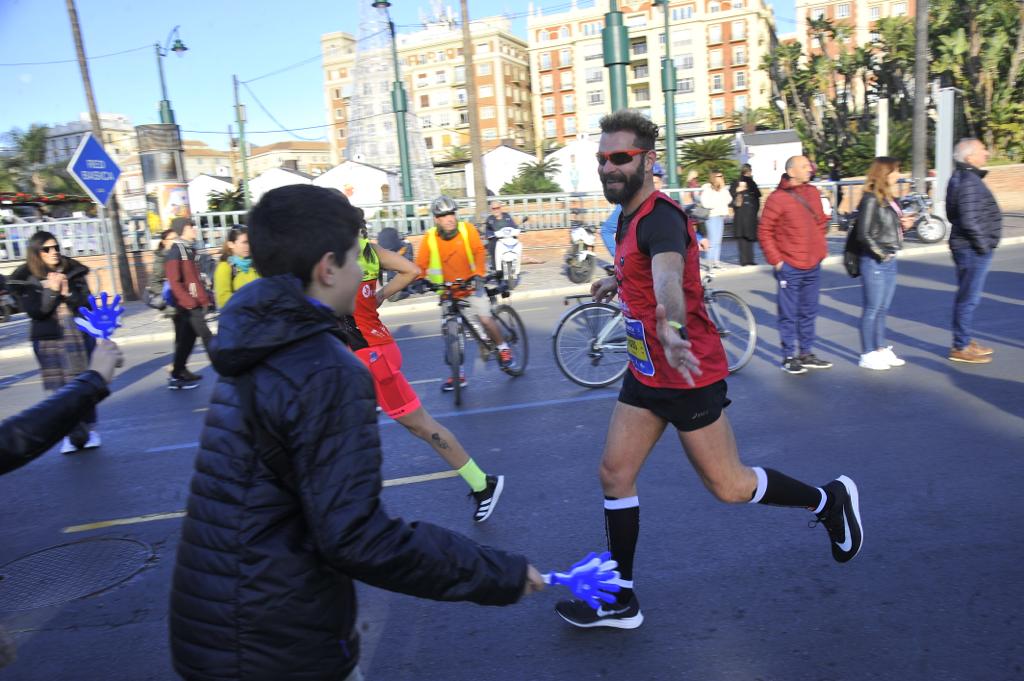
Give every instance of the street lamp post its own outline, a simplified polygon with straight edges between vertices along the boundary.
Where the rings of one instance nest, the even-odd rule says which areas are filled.
[[[394,22],[391,19],[387,9],[392,5],[388,0],[376,0],[372,3],[373,7],[384,11],[387,18],[390,32],[392,57],[394,62],[394,81],[391,96],[393,108],[395,114],[398,139],[403,200],[407,202],[406,209],[407,216],[411,214],[412,207],[410,203],[413,199],[413,192],[408,140],[405,116],[408,110],[408,102],[404,84],[401,79]]]
[[[665,54],[662,60],[661,74],[663,95],[665,100],[665,122],[667,181],[667,187],[676,187],[678,183],[677,150],[677,143],[675,125],[675,112],[674,99],[677,86],[675,67],[671,58],[669,28],[670,13],[668,0],[654,0],[654,6],[660,5],[664,8],[665,48]]]
[[[162,60],[170,51],[180,55],[188,50],[178,35],[179,26],[174,26],[162,48],[159,42],[154,44],[159,73],[162,97],[160,104],[160,121],[164,124],[175,124],[174,114],[168,98]],[[175,41],[171,43],[172,37]]]
[[[624,24],[622,14],[617,7],[617,0],[610,0],[609,12],[605,16],[606,24],[602,31],[602,37],[604,64],[609,69],[611,103],[613,112],[626,108],[628,104],[626,88],[626,70],[629,60],[628,51],[629,47],[628,30]]]

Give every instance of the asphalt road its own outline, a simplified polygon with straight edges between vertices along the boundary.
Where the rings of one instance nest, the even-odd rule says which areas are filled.
[[[647,621],[635,632],[573,630],[551,608],[564,594],[552,589],[506,609],[434,603],[360,586],[361,667],[369,680],[793,679],[1017,679],[1024,676],[1020,605],[1024,600],[1022,529],[1018,500],[1024,484],[1024,245],[998,250],[976,323],[979,340],[996,348],[995,362],[980,367],[946,361],[954,277],[947,254],[902,261],[889,338],[908,366],[883,373],[856,368],[861,286],[835,268],[825,272],[818,353],[837,362],[833,370],[792,377],[779,371],[773,283],[766,273],[743,274],[720,282],[749,301],[758,316],[760,339],[754,360],[728,383],[733,404],[728,411],[746,463],[770,466],[819,485],[844,472],[860,485],[866,539],[862,553],[846,566],[832,562],[824,529],[806,527],[811,514],[791,509],[721,505],[705,492],[672,436],[662,438],[641,476],[642,525],[635,582]],[[191,366],[208,374],[201,389],[183,393],[163,389],[170,344],[140,344],[126,348],[127,364],[100,410],[103,448],[80,456],[49,455],[0,479],[0,621],[16,636],[20,660],[0,673],[4,681],[55,679],[130,681],[174,679],[168,660],[166,618],[169,582],[194,452],[214,376],[199,352]],[[490,521],[474,527],[462,480],[447,476],[385,488],[385,505],[392,514],[439,523],[486,543],[522,552],[543,570],[567,567],[588,551],[604,547],[603,513],[596,468],[616,391],[580,389],[559,374],[551,355],[550,333],[564,308],[559,299],[514,300],[531,330],[528,374],[512,380],[491,364],[471,366],[464,407],[457,410],[439,388],[444,369],[436,313],[409,313],[388,318],[425,406],[457,434],[486,471],[506,474],[506,492]],[[52,601],[61,589],[133,573],[126,581],[93,596],[42,607],[11,610],[13,590],[26,583],[4,565],[43,548],[95,538],[124,538],[144,543],[140,550],[100,555],[61,571],[47,562],[29,603]],[[384,478],[392,480],[447,472],[442,460],[392,422],[383,418]],[[43,396],[32,360],[0,360],[0,417],[9,415]],[[86,529],[76,527],[120,518],[128,524]]]

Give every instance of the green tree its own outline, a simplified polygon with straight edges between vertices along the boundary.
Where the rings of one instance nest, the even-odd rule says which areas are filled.
[[[729,137],[719,136],[700,140],[689,140],[680,147],[679,154],[679,161],[682,168],[682,177],[686,175],[690,170],[697,170],[699,179],[706,179],[711,171],[716,170],[721,171],[725,177],[727,183],[739,176],[739,165],[734,156],[734,151],[732,141]]]
[[[244,207],[244,195],[243,190],[240,186],[235,188],[212,192],[208,196],[208,203],[207,207],[210,212],[226,212],[242,210]]]
[[[561,170],[558,160],[550,157],[542,161],[531,163],[520,164],[518,173],[513,179],[502,186],[500,193],[507,195],[516,195],[561,192],[562,188],[549,177]]]
[[[470,150],[466,147],[457,145],[450,148],[446,158],[447,161],[468,161],[470,157]]]

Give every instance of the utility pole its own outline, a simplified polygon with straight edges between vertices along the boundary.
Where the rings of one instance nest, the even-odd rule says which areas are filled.
[[[238,87],[239,83],[236,75],[233,75],[233,85],[235,105],[236,120],[239,130],[239,152],[241,157],[242,175],[241,187],[243,191],[244,205],[246,212],[251,208],[251,197],[249,189],[249,178],[247,160],[247,151],[245,139],[245,122],[246,118],[244,105],[240,104]]]
[[[665,52],[662,62],[661,77],[663,94],[665,101],[665,131],[666,145],[667,187],[678,187],[677,141],[676,136],[674,99],[677,86],[675,66],[671,58],[670,46],[671,42],[669,33],[670,11],[668,0],[656,0],[654,4],[661,4],[664,10],[665,46]]]
[[[624,24],[622,13],[617,10],[617,0],[610,0],[610,10],[605,16],[606,25],[602,30],[602,38],[604,65],[609,69],[611,107],[614,112],[628,107],[626,82],[627,78],[626,68],[629,62],[629,45],[628,30]]]
[[[484,163],[480,134],[479,113],[477,107],[477,95],[475,79],[475,68],[473,64],[473,49],[467,0],[460,0],[462,27],[462,36],[465,70],[470,133],[471,159],[473,164],[474,188],[477,221],[482,220],[487,214],[488,201]]]
[[[93,135],[101,144],[104,140],[94,96],[77,13],[74,0],[65,0],[72,30],[76,51],[90,116]],[[138,296],[134,288],[125,248],[119,213],[119,207],[116,195],[112,195],[109,202],[108,215],[110,222],[110,231],[112,245],[116,253],[120,286],[124,298],[128,300],[137,300]],[[111,271],[111,283],[115,274]]]
[[[912,141],[913,146],[912,157],[912,167],[915,192],[922,193],[926,192],[927,160],[927,107],[929,62],[928,49],[929,0],[916,0],[915,33],[915,47],[913,124]]]

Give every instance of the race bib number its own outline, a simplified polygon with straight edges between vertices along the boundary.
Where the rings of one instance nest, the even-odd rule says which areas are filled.
[[[645,376],[654,376],[655,368],[651,359],[643,325],[641,321],[628,318],[625,318],[625,324],[627,340],[627,350],[630,362],[636,371]]]

